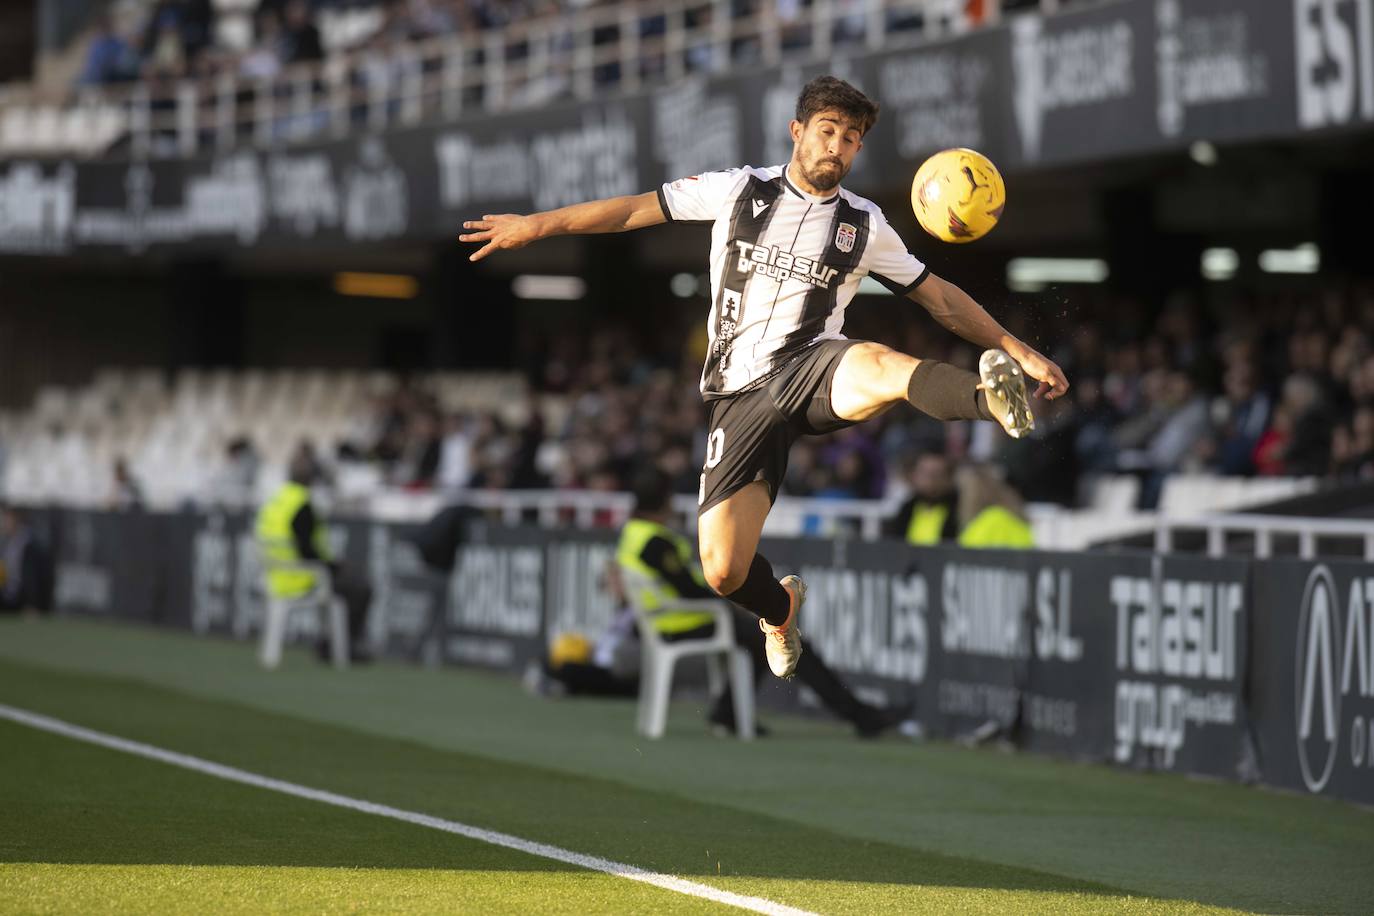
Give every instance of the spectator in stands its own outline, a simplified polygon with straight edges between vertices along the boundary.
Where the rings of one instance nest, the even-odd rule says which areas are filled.
[[[286,65],[322,60],[324,56],[319,30],[315,24],[308,3],[304,0],[290,0],[285,9],[285,26],[282,45],[282,56]]]
[[[116,26],[114,17],[106,10],[97,17],[96,33],[89,46],[78,84],[82,86],[90,86],[130,81],[138,78],[139,64],[138,53]]]
[[[1216,452],[1217,467],[1224,475],[1248,475],[1254,472],[1253,453],[1269,421],[1271,404],[1268,394],[1256,388],[1254,368],[1247,358],[1232,364],[1226,371],[1224,379],[1225,396],[1218,401],[1217,413],[1222,417],[1219,443]]]
[[[32,614],[51,611],[52,573],[50,556],[35,535],[24,512],[16,507],[3,505],[0,509],[0,612],[21,612]]]
[[[343,600],[348,610],[351,657],[356,661],[367,661],[370,656],[362,646],[371,594],[370,586],[342,565],[333,555],[328,542],[328,532],[313,507],[310,488],[319,476],[319,467],[307,450],[299,448],[291,460],[287,480],[260,509],[255,524],[256,538],[268,567],[267,580],[269,588],[276,597],[295,598],[310,594],[317,586],[317,575],[307,569],[290,568],[303,562],[324,564],[329,570],[333,592]],[[329,661],[329,645],[323,638],[316,647],[320,661]],[[274,563],[284,568],[272,569]]]
[[[955,476],[948,457],[931,451],[919,457],[911,474],[912,495],[884,525],[884,536],[904,539],[911,545],[928,546],[943,543],[973,548],[1029,548],[1035,544],[1020,496],[1010,487],[985,468],[965,467]]]
[[[283,65],[281,50],[282,40],[280,21],[276,12],[272,10],[264,10],[255,18],[256,32],[254,46],[239,60],[239,74],[246,78],[256,80],[267,80],[276,77]]]
[[[710,613],[697,610],[672,610],[673,599],[719,599],[706,584],[691,540],[667,525],[671,518],[671,480],[650,468],[637,475],[634,485],[635,513],[621,530],[616,556],[625,590],[637,592],[630,599],[651,615],[640,619],[640,626],[652,626],[667,641],[706,639],[715,633],[716,621]],[[911,718],[911,707],[879,708],[858,700],[821,659],[814,648],[804,643],[804,652],[796,673],[800,682],[815,692],[832,712],[852,724],[858,737],[873,738]],[[751,654],[756,680],[767,670],[763,639],[755,617],[731,605],[735,642]],[[712,726],[730,733],[735,727],[732,699],[728,687],[716,700],[707,716]]]
[[[217,500],[224,505],[232,507],[243,507],[251,504],[255,496],[257,479],[261,461],[251,440],[243,435],[229,441],[225,450],[225,461],[214,488]]]
[[[1285,381],[1282,396],[1282,404],[1291,420],[1291,431],[1282,450],[1281,460],[1284,473],[1299,476],[1312,476],[1324,474],[1328,470],[1330,459],[1331,434],[1333,423],[1319,383],[1310,375],[1294,374]]]
[[[122,510],[141,509],[144,503],[143,488],[131,470],[126,459],[121,455],[115,459],[112,475],[113,481],[110,503],[111,508]]]

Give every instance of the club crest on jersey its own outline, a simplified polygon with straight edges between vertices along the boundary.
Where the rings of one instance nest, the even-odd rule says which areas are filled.
[[[857,238],[857,227],[848,223],[841,223],[838,228],[835,239],[836,248],[841,252],[852,252]]]

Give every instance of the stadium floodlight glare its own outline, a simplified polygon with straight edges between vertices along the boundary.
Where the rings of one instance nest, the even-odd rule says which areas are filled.
[[[1110,274],[1106,261],[1095,258],[1052,258],[1024,257],[1011,259],[1007,267],[1007,283],[1010,289],[1019,292],[1037,292],[1054,283],[1094,284],[1104,282]]]
[[[1268,273],[1285,274],[1308,274],[1317,272],[1320,267],[1320,251],[1317,245],[1309,242],[1301,244],[1291,249],[1271,249],[1262,251],[1259,257],[1259,265],[1261,270]]]
[[[670,280],[670,289],[677,298],[689,298],[697,293],[697,279],[694,275],[687,273],[677,273]]]
[[[586,283],[581,277],[557,275],[520,275],[515,277],[512,283],[513,294],[520,299],[573,301],[581,299],[586,293]]]
[[[412,299],[418,294],[418,282],[414,277],[405,275],[358,272],[340,272],[335,274],[333,285],[336,293],[348,296],[396,299]]]
[[[1237,252],[1230,248],[1208,248],[1203,251],[1201,257],[1201,271],[1204,278],[1208,280],[1219,281],[1230,280],[1235,274],[1239,265],[1239,257]]]
[[[870,276],[865,276],[861,281],[857,290],[857,294],[864,295],[892,295],[891,290]]]
[[[1198,140],[1191,144],[1189,151],[1190,158],[1197,164],[1207,167],[1215,165],[1218,160],[1218,153],[1216,148],[1211,142],[1204,140]]]

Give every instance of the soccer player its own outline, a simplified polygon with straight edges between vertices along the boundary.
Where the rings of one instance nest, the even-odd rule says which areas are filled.
[[[790,128],[794,151],[786,166],[729,169],[675,180],[650,193],[599,200],[528,215],[488,215],[465,223],[461,241],[481,244],[471,261],[555,235],[628,231],[674,221],[712,224],[710,344],[701,384],[710,430],[699,496],[699,551],[704,574],[713,590],[760,617],[771,671],[779,677],[793,676],[802,650],[796,619],[806,588],[796,575],[776,580],[770,563],[756,551],[761,532],[784,475],[789,448],[798,436],[827,433],[868,419],[903,401],[940,420],[996,420],[1013,438],[1025,435],[1033,426],[1022,373],[1040,382],[1035,395],[1056,398],[1070,387],[1060,367],[1012,335],[960,288],[934,275],[907,248],[876,205],[839,187],[878,116],[878,105],[848,83],[822,76],[803,87]],[[844,313],[865,275],[922,305],[942,325],[984,350],[977,375],[934,360],[914,358],[877,343],[848,340],[842,334]]]

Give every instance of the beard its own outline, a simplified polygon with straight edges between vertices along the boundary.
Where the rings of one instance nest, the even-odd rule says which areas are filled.
[[[815,188],[822,191],[829,191],[837,187],[849,170],[839,160],[829,159],[821,159],[814,162],[809,166],[803,166],[802,171],[805,178]]]

